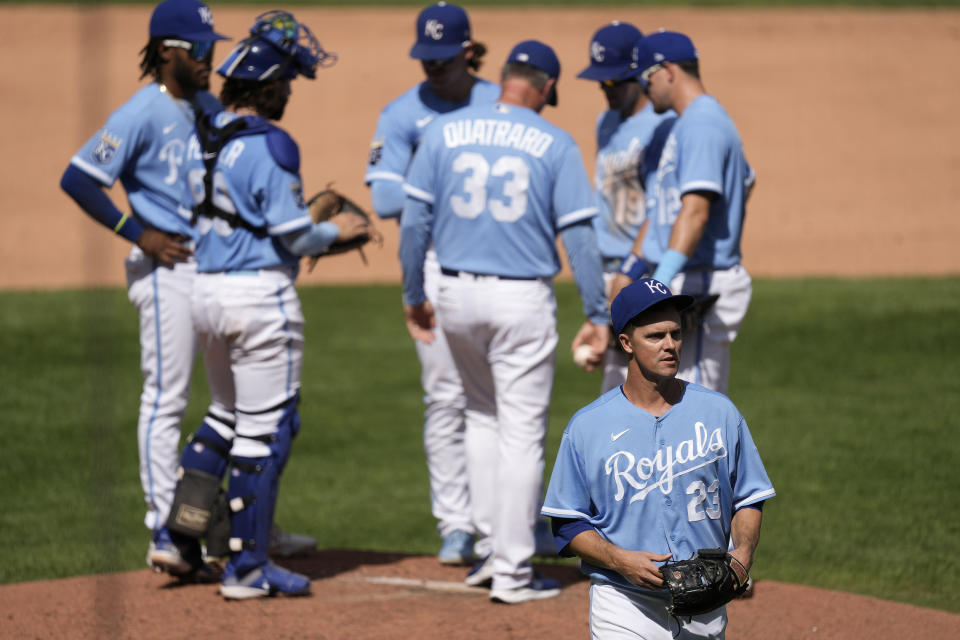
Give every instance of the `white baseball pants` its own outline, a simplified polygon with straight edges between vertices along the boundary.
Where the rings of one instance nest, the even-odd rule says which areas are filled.
[[[748,272],[741,264],[724,270],[698,270],[682,272],[671,282],[672,292],[697,296],[708,294],[720,294],[719,300],[706,312],[698,329],[683,336],[680,367],[677,377],[726,394],[729,386],[730,349],[746,314],[752,295],[752,281]]]
[[[544,465],[544,446],[557,347],[556,304],[551,281],[545,279],[522,281],[463,275],[442,277],[435,307],[466,392],[466,446],[473,519],[481,539],[487,538],[493,554],[493,589],[507,589],[525,586],[532,578],[531,559],[535,550],[535,525],[540,507]],[[487,551],[478,545],[478,555]]]
[[[609,583],[593,580],[590,587],[590,628],[591,638],[597,640],[723,640],[727,621],[726,608],[722,607],[712,612],[679,620],[670,615],[667,610],[668,596],[651,592],[650,595],[619,588]]]
[[[608,348],[604,354],[602,376],[601,393],[604,393],[622,384],[626,379],[629,359],[625,353],[618,348]],[[605,295],[609,298],[611,284],[618,271],[605,271],[603,275],[605,288]]]
[[[465,438],[465,412],[466,401],[461,380],[442,329],[438,326],[434,332],[434,341],[430,345],[414,341],[421,368],[421,382],[424,392],[425,416],[423,440],[429,478],[432,513],[438,522],[437,528],[443,538],[457,529],[475,533],[470,507],[470,494],[468,483]],[[424,285],[427,298],[433,303],[437,300],[441,274],[435,251],[431,248],[427,253],[424,268]]]
[[[304,318],[290,269],[278,268],[251,271],[197,274],[193,300],[193,318],[204,359],[213,402],[236,411],[236,435],[231,450],[231,456],[258,458],[271,456],[270,446],[255,438],[276,434],[282,409],[266,410],[277,407],[300,389],[304,339]]]
[[[134,246],[125,262],[129,299],[138,311],[141,354],[141,369],[144,381],[140,402],[138,427],[139,472],[147,509],[143,523],[152,531],[165,524],[176,488],[181,422],[188,403],[192,370],[197,348],[191,317],[191,297],[197,265],[193,261],[178,263],[172,268],[158,266],[156,261]]]

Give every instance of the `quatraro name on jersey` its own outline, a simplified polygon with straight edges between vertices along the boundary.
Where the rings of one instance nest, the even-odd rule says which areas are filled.
[[[701,422],[697,422],[694,427],[693,438],[681,441],[676,447],[669,445],[658,450],[653,458],[643,457],[637,458],[633,453],[623,450],[617,451],[606,460],[604,469],[607,476],[611,476],[616,486],[615,500],[621,502],[630,491],[629,503],[645,499],[652,491],[659,489],[665,495],[672,493],[674,480],[709,465],[727,456],[727,452],[720,427],[708,433],[706,426]]]
[[[554,140],[553,136],[534,127],[505,120],[476,118],[478,119],[455,120],[445,124],[442,129],[445,147],[450,148],[471,145],[489,146],[507,148],[528,153],[537,158],[541,158],[551,145]]]

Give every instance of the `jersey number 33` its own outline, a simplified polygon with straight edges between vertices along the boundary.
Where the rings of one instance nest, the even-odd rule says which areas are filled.
[[[515,222],[527,211],[527,191],[530,180],[530,170],[522,157],[511,155],[500,156],[491,166],[485,157],[476,152],[464,151],[457,155],[452,164],[453,173],[464,174],[463,190],[467,196],[455,195],[450,198],[450,205],[454,213],[459,217],[469,219],[477,218],[487,208],[495,220],[502,222]],[[502,178],[510,176],[502,185],[502,194],[491,194],[488,189],[489,178]]]

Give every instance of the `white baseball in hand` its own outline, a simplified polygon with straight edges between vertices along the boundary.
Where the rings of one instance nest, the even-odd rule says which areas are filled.
[[[588,360],[592,359],[595,355],[595,352],[589,344],[581,344],[574,352],[573,357],[574,363],[581,368],[586,368],[588,364]]]

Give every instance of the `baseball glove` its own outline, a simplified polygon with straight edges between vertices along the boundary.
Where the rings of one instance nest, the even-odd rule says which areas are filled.
[[[671,597],[670,614],[679,617],[687,617],[704,613],[717,609],[745,592],[747,588],[748,572],[744,566],[732,556],[721,549],[700,549],[695,557],[677,562],[666,562],[660,569]]]
[[[348,197],[334,190],[329,186],[311,197],[307,203],[312,220],[316,223],[326,221],[340,213],[353,213],[363,218],[371,224],[371,216],[352,200]],[[382,246],[382,236],[371,226],[371,232],[346,241],[336,241],[327,248],[323,253],[308,257],[308,272],[313,270],[318,260],[322,257],[337,255],[355,250],[359,251],[361,258],[366,266],[367,261],[362,249],[370,242],[374,242]]]

